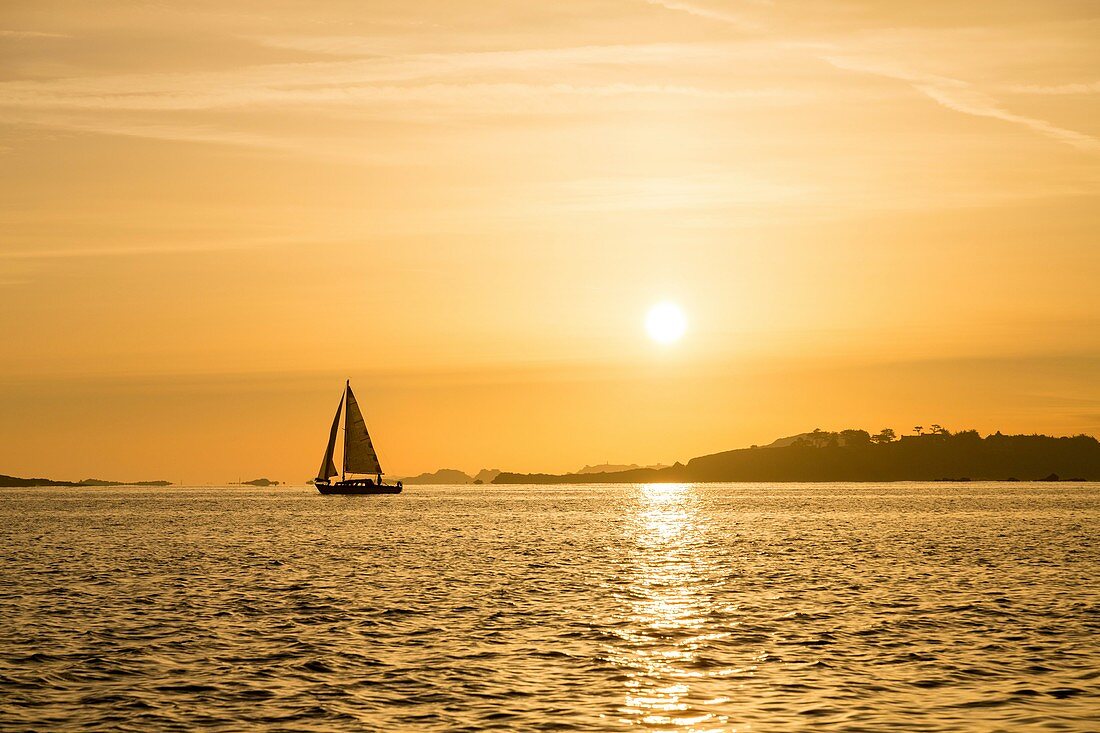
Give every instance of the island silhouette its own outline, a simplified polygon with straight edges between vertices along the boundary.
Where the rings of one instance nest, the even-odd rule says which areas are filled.
[[[259,478],[247,481],[239,481],[237,485],[243,486],[264,487],[281,486],[281,482],[263,477],[265,478]]]
[[[853,429],[832,432],[819,429],[775,441],[770,445],[731,450],[699,457],[664,468],[642,468],[615,472],[555,474],[503,472],[494,479],[493,484],[543,484],[663,482],[814,482],[1020,480],[1100,480],[1100,443],[1092,436],[1055,437],[1044,435],[1007,435],[997,432],[983,438],[975,429],[953,433],[935,424],[928,432],[918,425],[913,435],[899,437],[889,428],[872,435],[865,430]]]
[[[23,478],[6,475],[0,475],[0,488],[33,487],[55,486],[60,487],[116,487],[129,486],[162,487],[172,486],[172,482],[161,480],[129,482],[111,481],[96,479],[84,479],[78,482],[52,480],[43,478]]]

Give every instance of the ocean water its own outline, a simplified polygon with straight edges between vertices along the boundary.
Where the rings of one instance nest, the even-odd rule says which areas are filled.
[[[876,731],[1093,730],[1100,728],[1100,486],[1093,484],[973,484],[675,485],[531,487],[408,487],[402,496],[323,497],[308,489],[31,489],[0,491],[0,730],[434,730]]]

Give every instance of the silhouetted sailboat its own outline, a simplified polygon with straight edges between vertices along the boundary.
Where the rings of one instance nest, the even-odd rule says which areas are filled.
[[[395,494],[402,492],[402,485],[400,481],[393,485],[385,485],[382,481],[383,472],[367,429],[363,416],[348,380],[330,430],[330,434],[318,476],[314,483],[321,494]],[[334,461],[334,454],[340,423],[341,410],[344,414],[344,448],[342,469],[339,473],[341,479],[333,484],[329,481],[338,474]],[[345,477],[347,473],[375,475],[376,481],[369,478],[349,479]]]

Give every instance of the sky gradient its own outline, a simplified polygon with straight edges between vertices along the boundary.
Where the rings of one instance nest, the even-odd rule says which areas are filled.
[[[351,377],[386,470],[399,476],[442,467],[560,472],[597,462],[671,462],[807,430],[942,424],[952,429],[1100,434],[1100,9],[1091,2],[811,0],[639,0],[343,2],[15,2],[0,10],[0,474],[216,482],[263,476],[299,483],[314,474],[344,378]],[[667,348],[645,338],[644,313],[662,299],[680,303],[690,321],[686,338]]]

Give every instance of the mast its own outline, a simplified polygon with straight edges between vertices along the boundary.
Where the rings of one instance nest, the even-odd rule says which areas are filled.
[[[344,445],[341,472],[341,481],[345,481],[345,477],[347,462],[347,443],[348,439],[346,426],[345,428]],[[350,379],[346,379],[345,392],[343,399],[346,407],[347,401],[347,393],[350,389]],[[345,422],[347,418],[347,410],[345,406]]]

